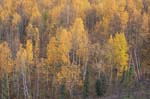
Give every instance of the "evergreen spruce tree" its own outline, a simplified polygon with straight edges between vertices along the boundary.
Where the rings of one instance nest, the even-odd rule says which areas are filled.
[[[102,73],[100,77],[100,79],[99,77],[96,81],[96,92],[97,96],[103,96],[106,92],[108,86],[107,85],[107,81],[106,76]]]
[[[8,76],[9,75],[5,74],[2,79],[1,87],[2,89],[1,95],[1,99],[10,99],[9,94],[9,83]]]
[[[62,84],[60,88],[60,95],[59,99],[67,99],[66,96],[67,93],[66,90],[65,84]]]

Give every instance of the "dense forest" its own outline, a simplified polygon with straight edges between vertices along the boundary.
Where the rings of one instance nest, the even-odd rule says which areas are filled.
[[[0,99],[150,99],[150,0],[0,0]]]

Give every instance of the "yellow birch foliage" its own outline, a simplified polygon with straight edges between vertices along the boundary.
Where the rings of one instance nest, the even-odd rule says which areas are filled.
[[[57,35],[59,42],[59,49],[61,52],[61,56],[63,63],[69,63],[69,52],[71,48],[71,33],[69,32],[65,29],[61,29],[59,33]]]
[[[143,34],[148,34],[149,27],[149,23],[147,22],[149,22],[149,18],[148,14],[144,13],[142,19],[143,23],[142,21],[142,30]]]
[[[15,5],[17,1],[13,0],[3,0],[1,5],[0,6],[0,20],[3,21],[9,21],[7,20],[11,17],[9,16],[12,16],[12,21],[13,25],[18,23],[19,22],[21,17],[20,16],[17,12],[17,6]]]
[[[31,39],[32,38],[36,39],[35,38],[38,34],[39,36],[39,31],[37,27],[33,27],[33,26],[30,22],[26,28],[27,37]]]
[[[47,9],[52,6],[54,0],[39,0],[39,2],[41,5],[41,7],[43,7]]]
[[[134,14],[136,11],[136,6],[134,0],[127,0],[127,10],[129,14]]]
[[[59,20],[61,12],[64,6],[62,5],[58,5],[60,6],[56,6],[51,10],[49,12],[50,17],[51,15],[52,24],[56,24]]]
[[[102,21],[100,23],[101,27],[102,26],[104,33],[105,34],[106,34],[109,28],[110,20],[110,18],[104,17],[103,17]]]
[[[62,66],[60,72],[57,73],[57,80],[59,84],[61,84],[65,83],[65,84],[68,89],[72,86],[72,87],[76,85],[81,86],[82,84],[81,75],[80,77],[81,73],[79,66],[74,65],[72,66]]]
[[[4,21],[8,18],[11,13],[12,5],[12,0],[4,0],[2,5],[0,5],[0,18],[3,22]]]
[[[69,63],[69,53],[71,46],[70,38],[69,37],[71,36],[69,32],[68,32],[64,29],[63,29],[60,31],[61,32],[57,34],[57,40],[56,37],[52,37],[50,41],[47,46],[47,56],[48,62],[50,65],[59,64],[65,64]]]
[[[116,33],[115,37],[114,38],[113,40],[112,37],[109,39],[110,45],[114,46],[113,47],[113,61],[115,66],[117,67],[118,71],[118,76],[121,76],[123,72],[124,71],[128,69],[128,47],[126,39],[124,33]]]
[[[41,14],[39,10],[38,5],[36,1],[37,0],[20,0],[20,2],[19,0],[17,4],[18,6],[23,5],[20,7],[23,7],[23,10],[25,14],[30,20],[31,21],[33,21],[39,19],[41,16]]]
[[[124,25],[126,25],[128,21],[129,17],[129,16],[127,11],[124,11],[120,13],[121,24]]]
[[[61,29],[60,33],[58,33],[58,36],[57,36],[59,40],[60,44],[62,44],[62,46],[66,46],[65,50],[66,50],[68,53],[71,47],[71,33],[65,29]]]
[[[86,11],[90,8],[90,4],[88,0],[81,0],[83,1],[79,0],[72,0],[72,5],[71,6],[74,10],[77,16],[77,17],[81,17],[84,18],[85,16],[85,11]]]
[[[13,67],[12,58],[12,54],[7,42],[2,42],[0,45],[0,72],[2,73],[6,72],[4,73],[10,73],[12,71]]]
[[[77,18],[74,23],[71,29],[72,37],[72,45],[73,49],[78,50],[77,53],[77,54],[79,57],[83,57],[87,51],[88,43],[88,35],[84,27],[84,26],[83,22],[81,18]]]
[[[21,20],[21,16],[17,13],[15,13],[17,12],[13,13],[13,18],[12,23],[13,25],[17,25]]]
[[[22,44],[20,44],[19,50],[17,52],[15,62],[16,60],[16,70],[19,71],[22,69],[25,69],[26,68],[27,58],[27,54],[26,49],[22,47]]]
[[[110,17],[109,18],[113,16],[114,13],[118,10],[118,6],[117,5],[116,0],[110,0],[112,1],[108,0],[105,0],[101,3],[103,3],[103,8],[102,6],[103,12],[104,17],[108,17],[106,18]]]
[[[60,62],[60,55],[61,55],[60,51],[58,47],[58,40],[57,42],[56,37],[52,37],[49,42],[47,46],[47,56],[48,64],[53,65],[54,65]]]
[[[126,4],[126,0],[116,0],[118,7],[118,11],[121,12],[125,10]]]
[[[90,2],[89,4],[88,0],[59,0],[55,5],[49,12],[52,19],[52,23],[55,23],[53,22],[57,23],[59,20],[60,16],[64,10],[66,14],[67,13],[68,13],[66,9],[70,10],[69,11],[69,15],[73,17],[80,17],[84,18],[85,17],[85,13],[90,7]]]
[[[27,40],[26,47],[27,59],[27,61],[30,65],[33,61],[33,49],[32,40],[28,39],[30,40]]]

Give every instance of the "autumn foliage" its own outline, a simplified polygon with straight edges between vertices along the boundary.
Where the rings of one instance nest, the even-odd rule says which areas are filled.
[[[114,96],[118,99],[137,99],[136,93],[140,93],[141,97],[138,99],[149,99],[149,97],[145,91],[145,90],[149,90],[146,83],[149,82],[150,68],[150,56],[150,0],[0,0],[0,99],[75,99],[97,98],[99,96]],[[104,90],[100,89],[104,87]],[[134,90],[135,88],[140,90]]]

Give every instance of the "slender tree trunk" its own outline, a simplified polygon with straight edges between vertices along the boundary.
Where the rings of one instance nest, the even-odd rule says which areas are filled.
[[[140,73],[139,66],[137,58],[138,58],[135,50],[134,49],[135,60],[137,71],[138,75],[138,79],[140,79]]]
[[[26,76],[24,72],[22,72],[22,74],[23,86],[25,99],[28,99],[29,97],[28,88],[27,83]]]
[[[17,86],[17,99],[19,99],[20,95],[20,86],[19,79],[19,75],[16,74],[16,78],[17,82],[16,80],[17,84],[16,82]]]
[[[70,99],[73,99],[73,95],[72,86],[69,90],[70,95]]]
[[[133,65],[134,71],[136,78],[137,79],[138,78],[138,74],[137,74],[135,66],[137,65],[135,63],[133,57],[131,54],[131,60]]]
[[[66,8],[67,14],[67,26],[69,26],[70,22],[70,0],[67,0],[67,10]]]
[[[39,71],[37,67],[37,80],[36,85],[37,83],[36,88],[36,92],[37,90],[36,95],[36,99],[40,98],[39,97]]]
[[[86,61],[84,67],[83,76],[83,80],[84,82],[85,78],[87,71],[87,61]]]

